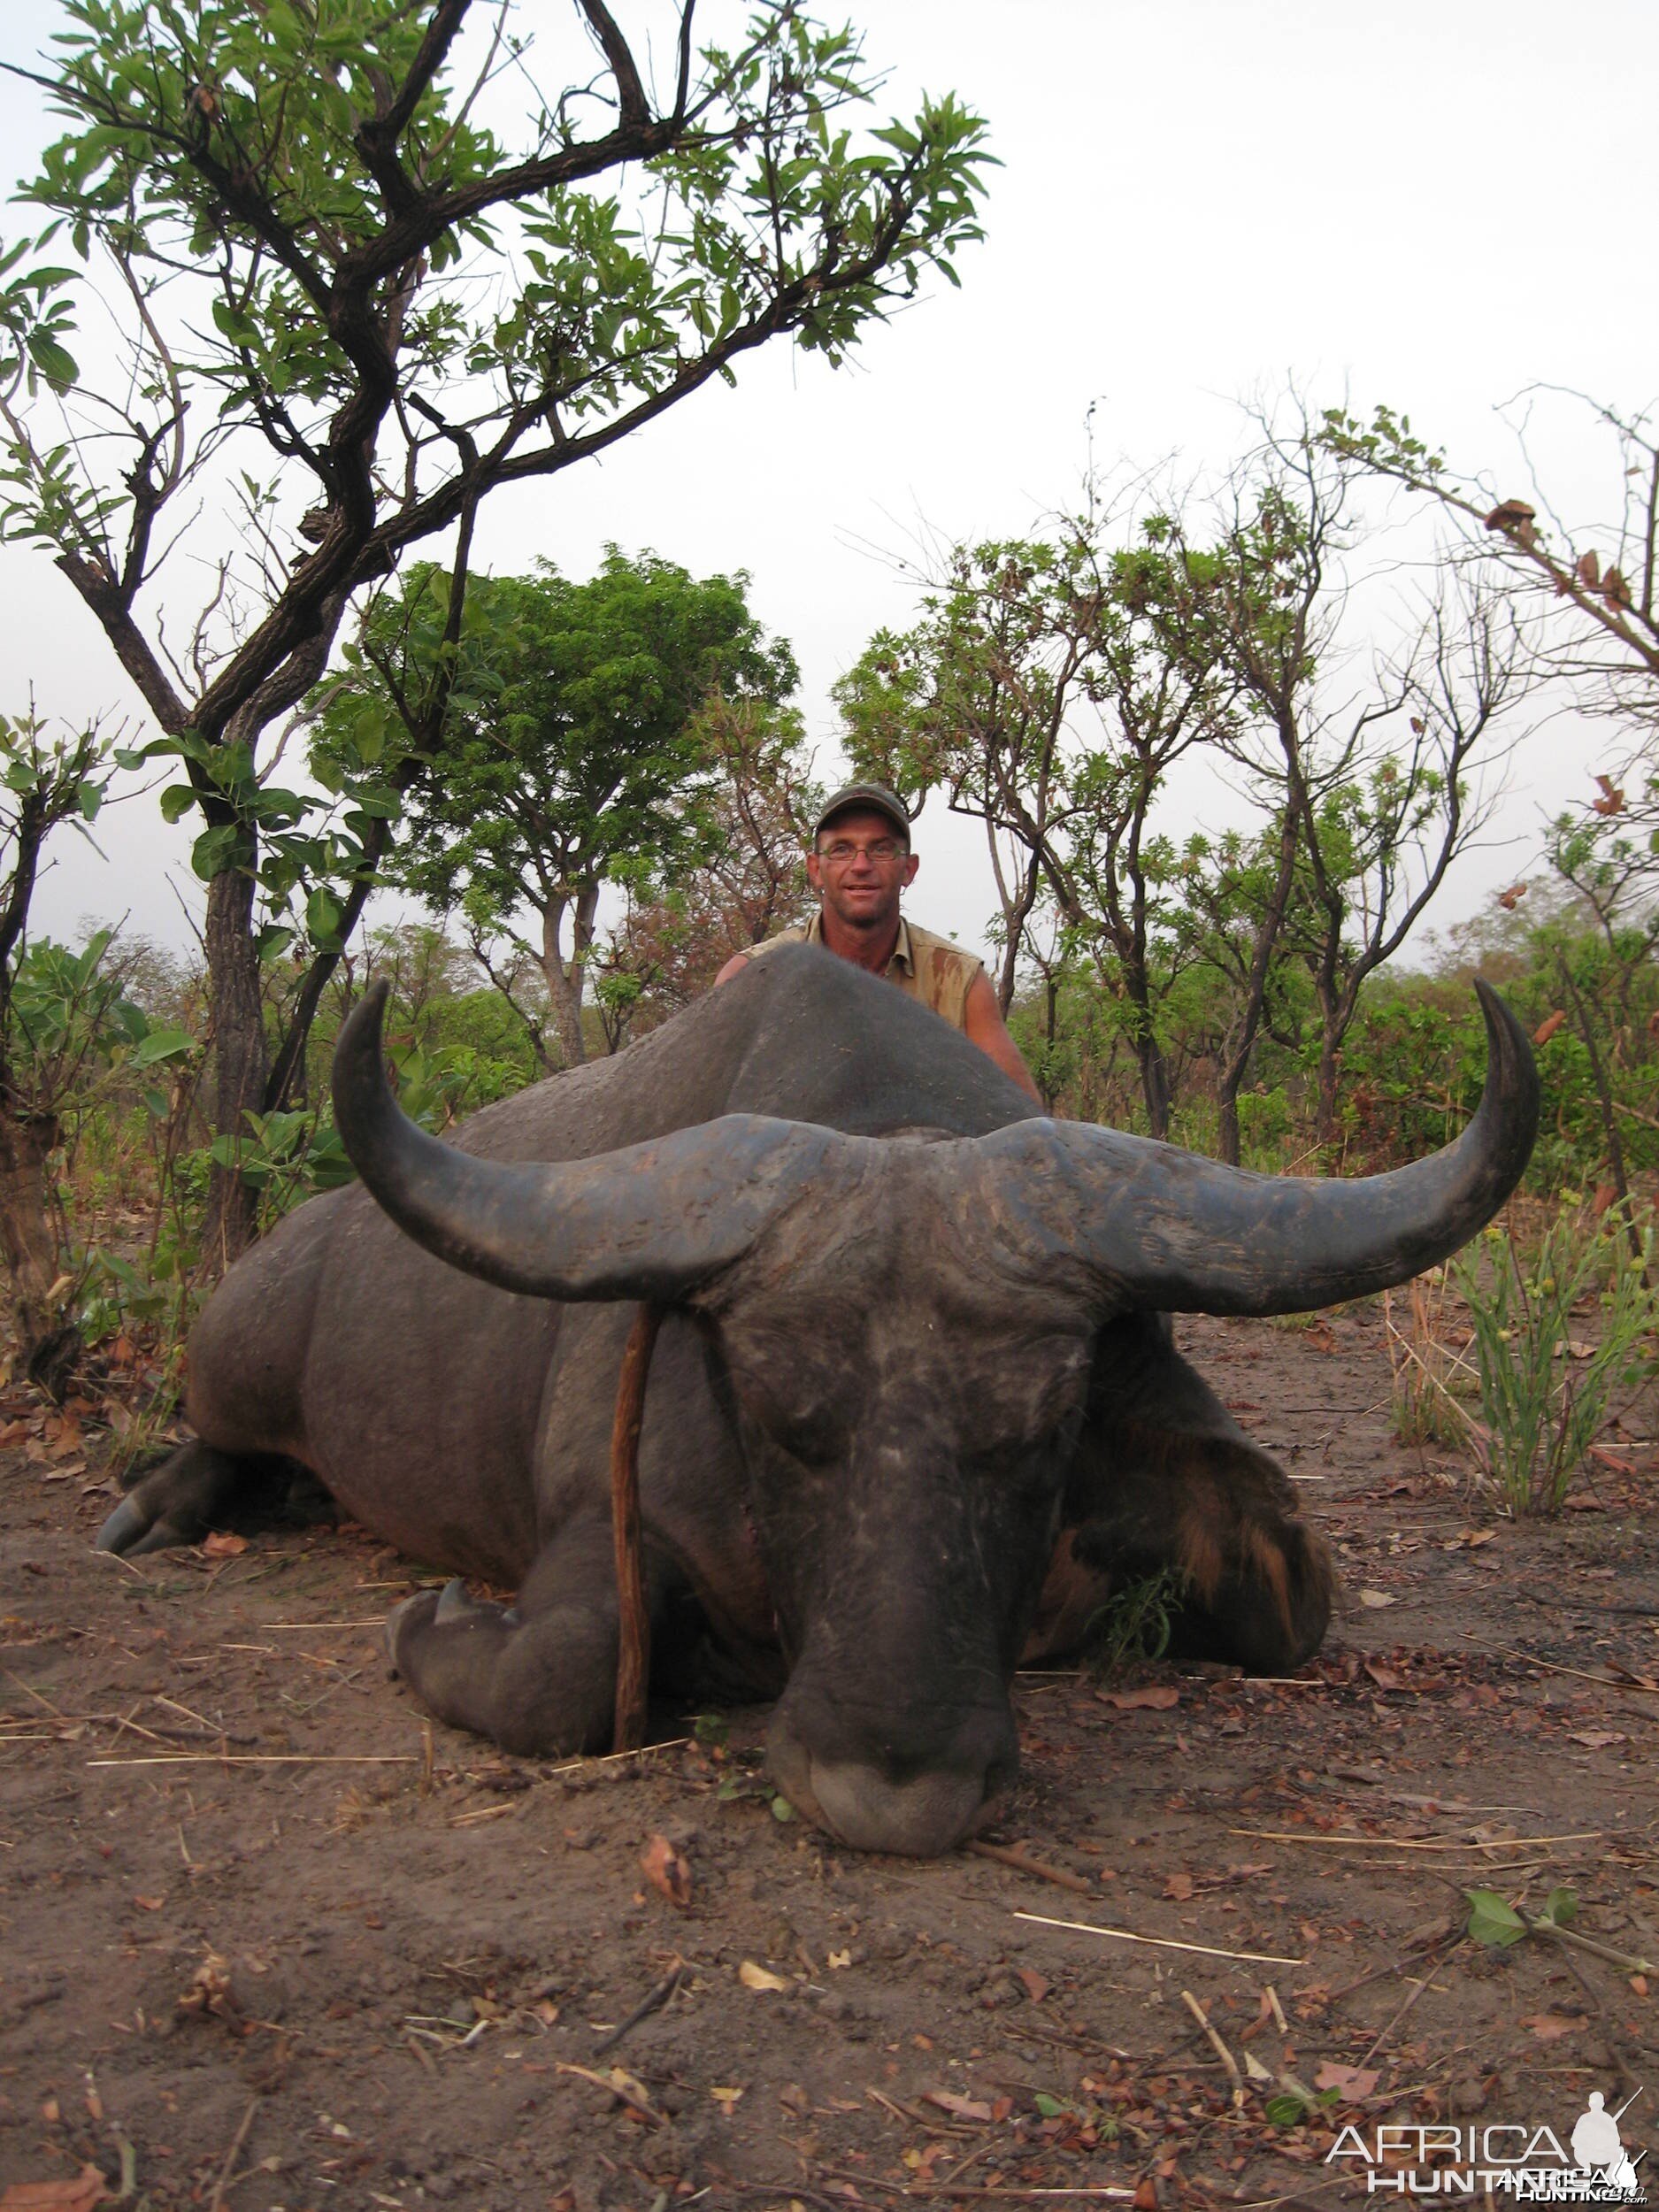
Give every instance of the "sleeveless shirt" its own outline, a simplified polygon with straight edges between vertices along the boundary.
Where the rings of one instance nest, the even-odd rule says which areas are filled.
[[[983,963],[950,941],[901,918],[895,948],[885,972],[887,979],[959,1030],[964,1029],[967,997],[977,976],[983,972]],[[807,926],[785,930],[745,952],[745,959],[761,958],[780,944],[803,941],[822,945],[821,914],[815,913]]]

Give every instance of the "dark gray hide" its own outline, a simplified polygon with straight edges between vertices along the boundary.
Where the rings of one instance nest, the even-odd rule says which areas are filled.
[[[1331,1571],[1285,1479],[1174,1350],[1164,1310],[1252,1314],[1310,1309],[1403,1279],[1455,1250],[1496,1210],[1524,1168],[1536,1118],[1536,1081],[1525,1037],[1489,993],[1490,1074],[1480,1112],[1455,1147],[1396,1174],[1348,1184],[1250,1176],[1118,1133],[1045,1121],[987,1058],[917,1003],[848,964],[806,947],[778,952],[618,1057],[559,1076],[471,1120],[455,1148],[423,1137],[396,1111],[380,1071],[378,996],[353,1017],[335,1059],[338,1118],[367,1184],[310,1202],[231,1271],[191,1339],[189,1416],[201,1440],[142,1480],[99,1538],[127,1553],[195,1539],[272,1454],[303,1461],[352,1515],[416,1559],[519,1588],[514,1609],[423,1595],[393,1617],[397,1668],[431,1710],[521,1754],[603,1748],[609,1736],[618,1639],[605,1470],[619,1356],[639,1296],[670,1305],[651,1372],[641,1455],[648,1585],[666,1670],[692,1622],[729,1667],[780,1696],[768,1747],[778,1784],[803,1810],[853,1846],[932,1855],[972,1832],[1016,1766],[1008,1686],[1019,1657],[1069,1648],[1117,1580],[1170,1564],[1183,1579],[1182,1649],[1282,1672],[1317,1649],[1329,1617]]]

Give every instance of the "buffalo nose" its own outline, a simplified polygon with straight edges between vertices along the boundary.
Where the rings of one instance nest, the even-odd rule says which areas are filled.
[[[945,1854],[978,1827],[992,1809],[984,1775],[957,1771],[929,1771],[899,1783],[887,1778],[874,1766],[850,1763],[827,1764],[813,1759],[810,1770],[810,1791],[820,1822],[839,1839],[852,1848],[921,1857]]]

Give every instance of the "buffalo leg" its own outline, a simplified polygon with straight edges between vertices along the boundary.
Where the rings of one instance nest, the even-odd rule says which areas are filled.
[[[1075,1646],[1089,1616],[1127,1582],[1168,1570],[1179,1591],[1171,1647],[1181,1655],[1224,1660],[1258,1673],[1283,1673],[1301,1664],[1320,1647],[1329,1619],[1335,1584],[1326,1547],[1301,1517],[1294,1487],[1271,1456],[1250,1440],[1203,1380],[1176,1350],[1166,1317],[1129,1316],[1102,1332],[1088,1409],[1064,1514],[1066,1526],[1036,1632],[1042,1649]]]
[[[1298,1516],[1293,1487],[1272,1460],[1242,1437],[1121,1432],[1116,1440],[1122,1454],[1109,1502],[1073,1530],[1071,1548],[1079,1566],[1118,1589],[1131,1580],[1168,1570],[1179,1593],[1171,1631],[1175,1655],[1237,1663],[1253,1673],[1280,1674],[1300,1666],[1318,1649],[1329,1622],[1334,1580],[1325,1546]]]
[[[257,1502],[260,1494],[289,1483],[296,1472],[295,1463],[277,1455],[227,1453],[199,1442],[190,1442],[139,1477],[103,1525],[95,1541],[97,1549],[131,1557],[168,1548],[195,1544],[230,1513]]]
[[[404,1601],[388,1621],[388,1644],[395,1666],[417,1698],[442,1720],[491,1739],[504,1750],[520,1755],[566,1755],[610,1748],[614,1717],[618,1621],[610,1526],[594,1522],[567,1531],[537,1558],[513,1607],[470,1599],[458,1582]],[[647,1555],[648,1591],[655,1579]]]

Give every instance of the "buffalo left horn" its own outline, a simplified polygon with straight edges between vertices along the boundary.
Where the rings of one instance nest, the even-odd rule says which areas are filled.
[[[333,1087],[337,1125],[349,1157],[378,1204],[419,1244],[453,1266],[509,1290],[560,1300],[671,1299],[684,1295],[740,1257],[783,1209],[811,1189],[822,1190],[839,1162],[864,1148],[826,1129],[752,1115],[736,1115],[600,1156],[557,1163],[515,1163],[480,1159],[426,1134],[398,1108],[383,1073],[380,1041],[388,985],[374,984],[342,1027],[334,1053]]]
[[[1110,1311],[1136,1309],[1242,1316],[1312,1310],[1394,1286],[1448,1257],[1493,1218],[1524,1174],[1536,1133],[1540,1085],[1526,1034],[1490,987],[1476,983],[1487,1032],[1488,1071],[1479,1110],[1458,1138],[1442,1151],[1390,1173],[1349,1179],[1266,1176],[1233,1168],[1174,1148],[1090,1125],[1020,1122],[983,1139],[985,1211],[1006,1245],[1073,1264],[1091,1275]]]

